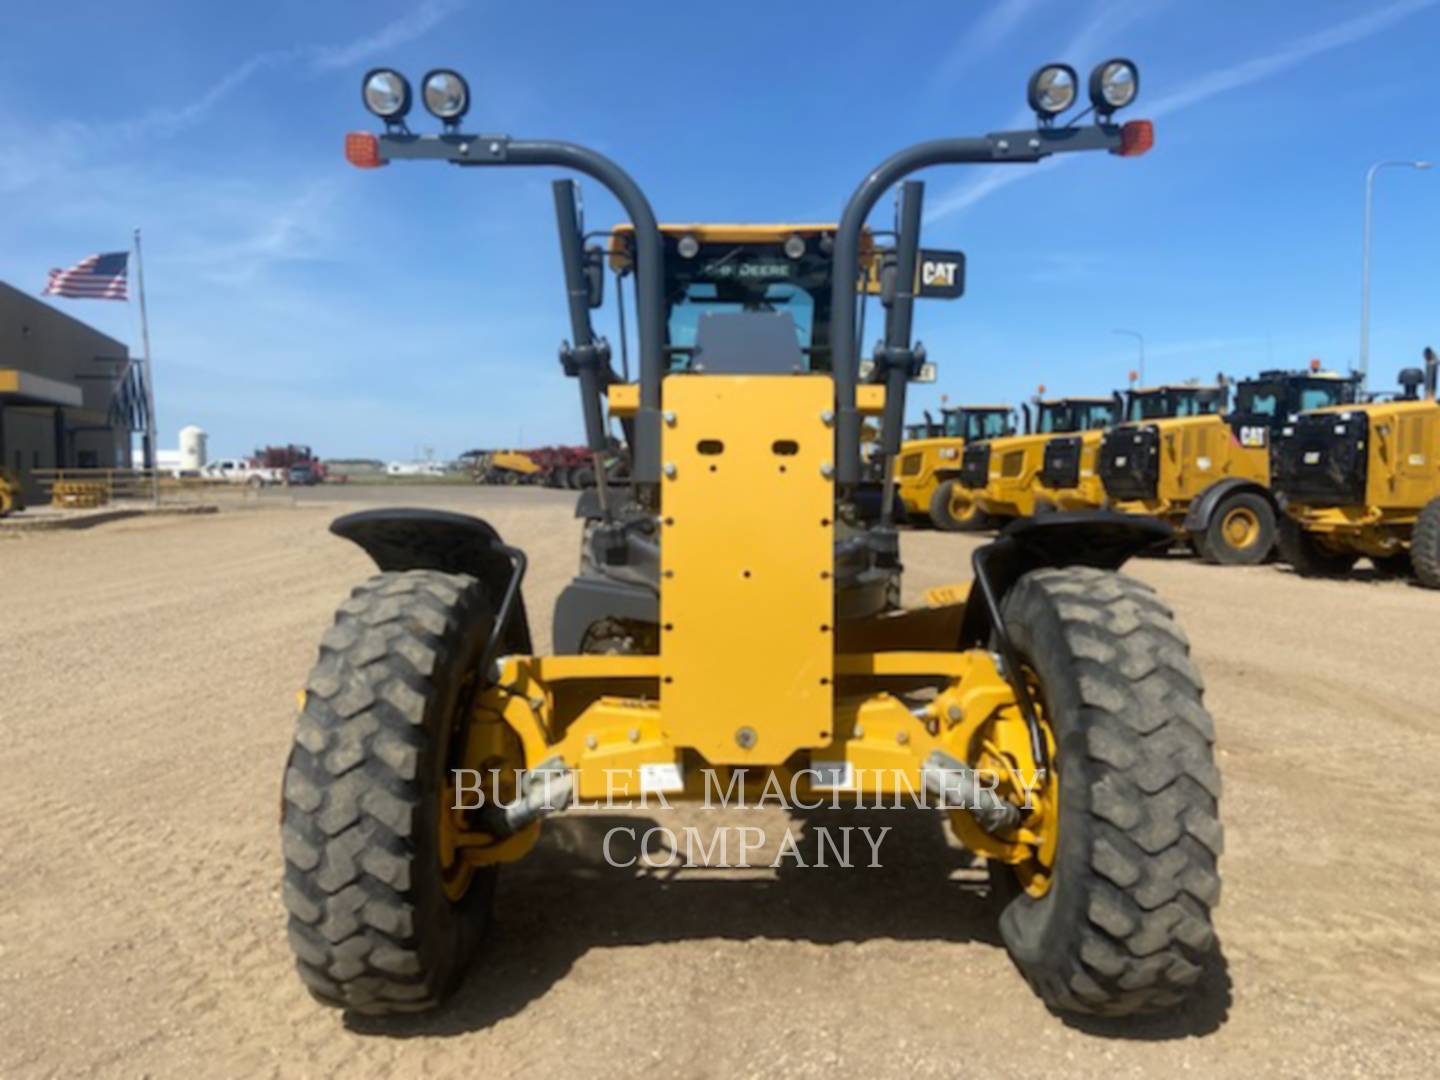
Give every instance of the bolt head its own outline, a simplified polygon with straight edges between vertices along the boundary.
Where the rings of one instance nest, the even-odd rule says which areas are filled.
[[[962,719],[963,713],[959,705],[951,703],[947,710],[947,716],[951,721],[956,722]]]
[[[663,469],[664,475],[668,478],[673,479],[677,474],[677,469],[675,464],[671,462],[664,463]]]
[[[627,733],[627,737],[631,743],[638,742],[640,737],[640,732],[638,728],[630,728]]]
[[[821,421],[827,426],[833,425],[835,419],[835,415],[833,411],[829,410],[825,410],[821,412],[820,417]]]
[[[598,746],[598,738],[593,734],[586,736],[585,742],[586,748],[593,750]]]
[[[853,737],[857,739],[863,738],[865,733],[863,727],[857,723],[853,729]]]
[[[908,732],[902,730],[896,733],[896,740],[899,745],[907,745],[910,739]]]
[[[748,726],[742,726],[735,731],[735,741],[737,745],[743,749],[750,749],[757,743],[757,735],[754,729]]]
[[[674,425],[676,422],[676,415],[674,411],[670,410],[665,410],[662,415],[664,422],[668,425]]]
[[[832,478],[835,470],[832,464],[827,462],[821,464],[820,470],[821,475],[827,479]]]

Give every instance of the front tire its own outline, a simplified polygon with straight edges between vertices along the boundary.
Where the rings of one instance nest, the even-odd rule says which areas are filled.
[[[1440,497],[1433,499],[1422,508],[1413,531],[1410,558],[1418,582],[1427,588],[1440,589]]]
[[[439,826],[452,744],[474,694],[476,667],[494,619],[483,585],[469,575],[413,570],[379,574],[352,592],[322,640],[319,659],[309,678],[283,787],[284,901],[289,913],[289,936],[299,973],[315,998],[326,1004],[367,1014],[414,1012],[435,1006],[463,975],[488,922],[494,883],[494,869],[469,871],[457,863],[442,864]]]
[[[967,495],[955,479],[950,479],[942,483],[932,494],[928,509],[928,515],[935,528],[944,531],[976,531],[986,528],[989,523],[988,515]]]
[[[1219,900],[1222,829],[1218,816],[1219,775],[1213,762],[1213,723],[1202,703],[1202,682],[1190,662],[1188,642],[1169,611],[1146,585],[1114,572],[1074,567],[1033,571],[1021,578],[1003,601],[1006,630],[1039,689],[1042,709],[1054,736],[1059,808],[1058,841],[1050,884],[1039,896],[1022,889],[1009,867],[997,870],[997,896],[1008,901],[1000,916],[1000,933],[1013,959],[1041,999],[1056,1009],[1111,1017],[1171,1009],[1195,990],[1215,943],[1210,911]]]
[[[1224,498],[1215,509],[1205,530],[1197,537],[1196,548],[1205,561],[1222,565],[1256,565],[1264,561],[1274,548],[1276,533],[1275,512],[1268,500],[1255,492],[1241,491]]]
[[[1338,577],[1348,574],[1360,557],[1357,553],[1334,551],[1326,547],[1313,534],[1287,515],[1280,523],[1277,535],[1277,546],[1281,560],[1289,564],[1298,575],[1309,578]]]

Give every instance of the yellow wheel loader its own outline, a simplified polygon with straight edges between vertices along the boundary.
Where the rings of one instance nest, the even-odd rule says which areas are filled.
[[[930,422],[908,426],[895,466],[896,490],[911,520],[929,521],[935,528],[948,531],[983,529],[988,523],[986,516],[958,483],[961,457],[966,443],[1012,435],[1015,430],[1014,411],[1006,405],[969,405],[942,409],[940,423]]]
[[[885,458],[898,454],[907,387],[922,365],[910,338],[914,295],[902,288],[864,383],[856,334],[864,222],[885,191],[901,185],[894,247],[902,283],[917,265],[922,186],[907,175],[942,163],[1027,163],[1084,149],[1134,156],[1152,143],[1148,123],[1115,124],[1111,94],[1133,93],[1134,65],[1111,60],[1092,78],[1101,106],[1094,122],[937,140],[900,151],[867,174],[834,226],[814,231],[767,227],[743,238],[686,226],[662,228],[641,188],[611,160],[575,144],[471,134],[453,114],[438,137],[401,128],[410,85],[388,68],[367,75],[364,96],[387,130],[348,136],[347,158],[361,167],[426,159],[472,168],[554,165],[586,173],[613,193],[631,222],[625,240],[638,334],[638,382],[618,377],[589,319],[596,293],[573,181],[554,182],[571,335],[560,360],[578,384],[589,446],[604,453],[611,409],[631,431],[632,469],[623,488],[604,479],[581,496],[582,568],[556,602],[553,651],[536,648],[523,604],[524,554],[475,517],[415,509],[370,510],[337,519],[331,530],[367,550],[378,570],[341,605],[307,684],[283,787],[284,896],[299,975],[321,1002],[366,1014],[432,1008],[478,959],[498,867],[531,853],[547,820],[622,795],[697,799],[709,791],[778,789],[784,802],[933,812],[992,867],[1001,936],[1026,979],[1052,1007],[1111,1016],[1182,1007],[1213,954],[1221,831],[1211,722],[1183,632],[1155,592],[1118,571],[1129,555],[1169,536],[1159,522],[1102,513],[1021,523],[972,555],[973,583],[916,610],[899,607],[898,538],[887,501],[874,521],[856,513],[862,415],[877,415]],[[1031,102],[1050,119],[1075,100],[1074,69],[1051,64],[1032,79]],[[469,95],[453,71],[427,75],[423,98],[441,111]]]
[[[1270,476],[1272,432],[1292,413],[1353,401],[1358,387],[1354,377],[1320,370],[1317,362],[1304,371],[1268,370],[1236,384],[1234,409],[1228,410],[1229,385],[1164,387],[1131,393],[1125,423],[1106,434],[1100,451],[1099,472],[1112,508],[1122,512],[1153,515],[1170,523],[1178,540],[1187,541],[1206,562],[1230,565],[1255,565],[1269,558],[1275,546],[1279,513]]]
[[[1025,433],[970,443],[962,453],[958,486],[991,522],[1002,522],[1054,510],[1100,507],[1103,499],[1088,500],[1080,485],[1084,461],[1093,461],[1093,448],[1101,432],[1119,419],[1122,405],[1117,397],[1089,397],[1081,396],[1047,399],[1038,396],[1024,408]],[[1063,451],[1058,455],[1050,453],[1052,444]]]
[[[1433,349],[1425,349],[1425,369],[1407,369],[1400,374],[1401,394],[1392,400],[1355,405],[1337,405],[1291,417],[1277,432],[1274,456],[1274,488],[1285,509],[1278,537],[1279,556],[1305,577],[1344,574],[1362,557],[1369,557],[1381,574],[1397,575],[1412,571],[1421,585],[1440,589],[1440,403],[1436,402],[1437,359]]]

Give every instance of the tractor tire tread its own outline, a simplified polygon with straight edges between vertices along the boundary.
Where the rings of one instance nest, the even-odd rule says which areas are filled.
[[[1196,986],[1215,943],[1211,914],[1221,891],[1218,860],[1224,845],[1218,810],[1220,779],[1213,757],[1214,726],[1202,703],[1203,685],[1190,660],[1188,643],[1170,611],[1147,585],[1123,575],[1090,568],[1072,567],[1031,572],[1007,595],[1007,613],[1038,599],[1056,610],[1071,656],[1080,696],[1089,821],[1068,840],[1090,846],[1075,862],[1085,880],[1066,890],[1071,924],[1059,945],[1022,970],[1037,993],[1053,1008],[1105,1016],[1131,1015],[1172,1008]],[[1002,935],[1018,930],[1002,916]],[[1063,800],[1065,764],[1059,762]]]
[[[416,840],[424,794],[420,768],[432,674],[447,661],[462,627],[486,601],[474,577],[429,570],[380,573],[353,591],[322,639],[319,657],[309,679],[283,786],[282,839],[285,861],[282,895],[288,914],[289,937],[301,978],[316,999],[359,1013],[381,1014],[433,1007],[446,992],[453,965],[427,964],[416,900]]]
[[[1417,580],[1423,586],[1434,589],[1440,589],[1440,496],[1429,501],[1420,511],[1411,538],[1410,560]]]

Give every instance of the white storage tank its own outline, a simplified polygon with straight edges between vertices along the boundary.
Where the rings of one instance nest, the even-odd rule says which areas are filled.
[[[191,425],[182,428],[179,434],[179,467],[183,470],[200,470],[208,461],[207,450],[208,437],[206,432],[198,426]]]

